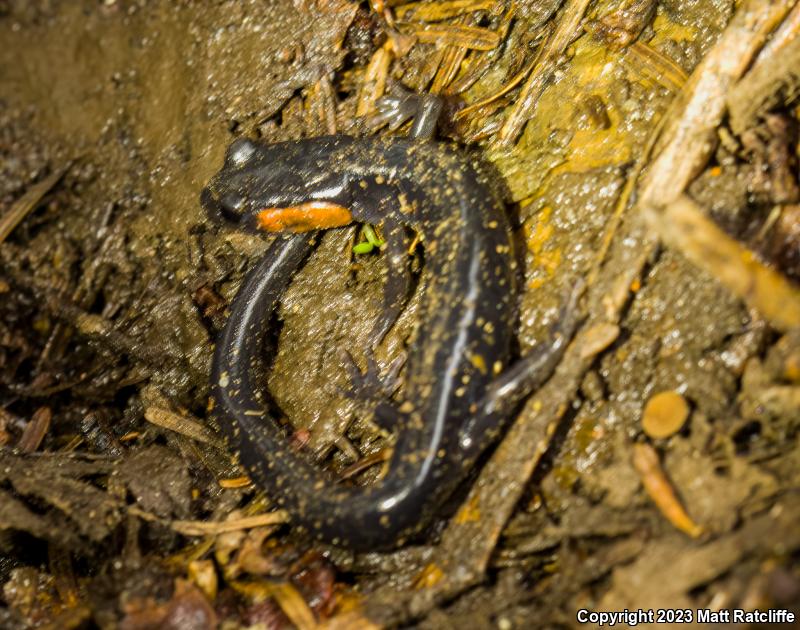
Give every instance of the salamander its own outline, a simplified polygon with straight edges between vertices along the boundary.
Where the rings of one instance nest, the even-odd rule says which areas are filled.
[[[410,137],[356,137],[337,135],[270,144],[239,138],[230,146],[223,166],[204,189],[200,199],[208,212],[242,229],[257,231],[289,230],[297,233],[275,241],[245,279],[230,308],[230,315],[216,345],[211,378],[211,412],[252,479],[291,513],[293,521],[324,541],[362,551],[400,545],[428,525],[439,507],[467,477],[479,456],[497,439],[510,415],[523,399],[552,373],[571,334],[572,324],[563,324],[560,334],[534,354],[509,365],[517,299],[517,273],[509,223],[497,181],[477,159],[454,146],[429,139],[437,110],[431,105],[417,119]],[[418,326],[408,350],[401,401],[381,400],[374,409],[377,420],[394,428],[397,437],[385,476],[370,486],[340,484],[294,450],[264,404],[263,371],[266,360],[263,341],[280,297],[314,245],[307,230],[337,227],[355,222],[380,224],[387,243],[388,278],[384,296],[385,314],[374,328],[374,339],[379,341],[397,317],[409,285],[406,244],[410,230],[421,239],[426,280]]]

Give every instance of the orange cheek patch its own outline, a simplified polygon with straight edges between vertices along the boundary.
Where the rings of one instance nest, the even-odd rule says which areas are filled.
[[[279,232],[284,231],[301,232],[345,226],[353,222],[353,217],[348,209],[337,204],[321,201],[312,201],[300,205],[283,208],[266,208],[258,212],[256,216],[259,229],[269,232]]]

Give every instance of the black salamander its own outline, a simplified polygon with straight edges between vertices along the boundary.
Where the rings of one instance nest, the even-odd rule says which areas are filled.
[[[551,373],[574,329],[574,322],[561,324],[562,333],[538,352],[508,367],[517,294],[510,228],[495,182],[464,153],[448,145],[421,139],[432,134],[438,109],[432,108],[416,119],[414,132],[409,138],[329,136],[268,145],[240,139],[230,146],[223,167],[201,194],[206,210],[248,230],[331,228],[354,221],[380,224],[387,241],[387,258],[390,269],[385,294],[386,313],[376,325],[373,338],[378,342],[399,314],[409,285],[406,248],[407,227],[422,237],[427,282],[418,327],[408,353],[402,403],[380,402],[375,411],[377,420],[392,425],[398,436],[385,477],[371,486],[341,485],[295,452],[263,403],[264,342],[271,317],[281,296],[313,246],[307,233],[277,239],[247,276],[231,306],[229,318],[216,346],[212,375],[212,412],[250,476],[293,515],[293,519],[321,539],[361,551],[398,545],[423,528],[470,471],[479,455],[496,440],[517,405]]]

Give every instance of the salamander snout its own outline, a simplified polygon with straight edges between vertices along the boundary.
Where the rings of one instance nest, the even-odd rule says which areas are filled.
[[[200,199],[203,207],[209,216],[213,220],[220,222],[233,223],[237,224],[241,223],[244,215],[246,204],[246,199],[241,195],[233,191],[225,192],[218,196],[213,192],[211,187],[209,186],[203,189]]]
[[[247,200],[245,196],[237,192],[237,187],[243,186],[242,175],[247,171],[246,167],[257,154],[258,146],[255,142],[246,138],[239,138],[232,143],[227,150],[225,158],[225,166],[202,191],[200,199],[202,206],[214,221],[241,224],[246,210]]]

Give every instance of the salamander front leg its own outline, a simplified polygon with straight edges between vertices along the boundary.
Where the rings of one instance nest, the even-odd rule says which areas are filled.
[[[433,139],[441,112],[443,103],[441,98],[432,94],[419,94],[402,89],[383,97],[376,102],[377,111],[368,121],[368,125],[374,129],[387,125],[390,130],[395,130],[408,120],[413,119],[411,128],[407,137],[414,139]]]

